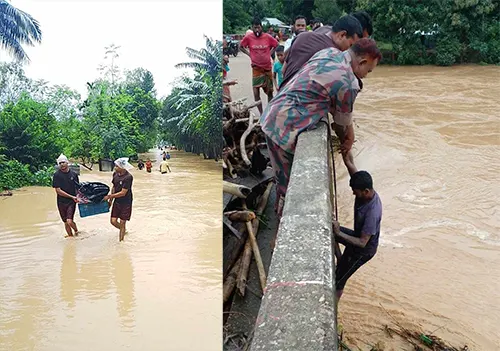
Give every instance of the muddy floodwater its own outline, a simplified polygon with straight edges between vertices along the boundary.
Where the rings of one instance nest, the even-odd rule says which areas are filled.
[[[162,175],[159,171],[160,151],[156,150],[146,156],[157,160],[151,174],[135,169],[131,171],[134,177],[133,189],[134,201],[131,220],[127,225],[128,233],[122,243],[118,243],[118,230],[109,224],[109,213],[80,219],[77,209],[75,220],[81,232],[80,237],[64,239],[64,228],[56,208],[56,196],[53,188],[29,187],[14,192],[14,196],[0,199],[0,351],[55,351],[190,350],[220,350],[221,340],[221,224],[220,216],[222,204],[221,166],[214,161],[179,151],[171,151],[172,157],[169,162],[173,173]],[[93,172],[82,170],[80,181],[99,181],[111,185],[111,172],[99,172],[96,164]]]
[[[349,280],[339,306],[339,320],[350,343],[367,350],[378,341],[382,341],[388,350],[413,350],[409,345],[388,337],[383,330],[385,324],[395,325],[395,319],[403,326],[432,332],[457,346],[466,343],[471,350],[500,351],[500,199],[499,175],[500,171],[500,67],[462,66],[445,68],[437,67],[400,67],[380,66],[364,80],[364,87],[355,104],[356,133],[355,160],[358,167],[371,173],[384,207],[380,246],[378,254]],[[229,78],[238,80],[239,84],[231,89],[234,98],[248,97],[252,102],[251,73],[248,57],[230,58]],[[353,227],[353,197],[348,184],[348,175],[342,163],[338,161],[339,216],[342,224]],[[268,99],[262,94],[264,102]]]

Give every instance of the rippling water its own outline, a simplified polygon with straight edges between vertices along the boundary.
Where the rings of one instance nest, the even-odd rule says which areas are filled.
[[[220,166],[212,160],[202,160],[198,156],[174,151],[170,163],[173,172],[162,176],[155,165],[151,174],[135,169],[131,171],[134,177],[134,207],[124,242],[118,243],[118,231],[109,224],[109,213],[81,219],[76,211],[75,220],[81,231],[80,237],[64,239],[64,229],[56,208],[56,196],[52,188],[31,187],[18,190],[11,198],[0,198],[0,350],[11,351],[31,350],[44,351],[69,350],[95,351],[130,350],[219,350],[222,343],[220,332],[221,260],[221,187]],[[81,181],[99,181],[110,184],[112,173],[82,171]],[[160,155],[155,152],[146,156],[160,160]]]
[[[384,206],[381,240],[382,247],[376,257],[358,272],[348,284],[339,308],[340,321],[344,326],[346,334],[357,340],[384,341],[387,346],[398,350],[409,349],[384,335],[379,327],[395,323],[393,318],[410,327],[436,333],[458,346],[465,343],[475,350],[500,350],[500,189],[498,185],[500,145],[500,84],[500,67],[463,66],[450,68],[428,67],[379,67],[365,81],[365,88],[356,101],[355,116],[358,126],[355,150],[357,166],[371,173]],[[339,182],[341,205],[339,216],[349,223],[353,220],[353,200],[343,165],[338,164],[341,171]]]
[[[364,90],[357,98],[355,106],[356,131],[355,160],[358,167],[371,173],[384,206],[380,248],[376,256],[349,280],[339,306],[339,323],[343,325],[348,344],[367,350],[378,341],[382,341],[388,350],[413,350],[410,344],[388,337],[383,330],[384,325],[397,322],[406,327],[432,332],[457,346],[466,343],[471,350],[500,351],[500,188],[498,184],[500,169],[500,67],[463,66],[447,68],[437,67],[400,67],[380,66],[364,80]],[[242,55],[231,59],[229,78],[238,80],[239,84],[231,88],[233,98],[247,97],[253,102],[249,59]],[[353,226],[353,196],[348,184],[347,171],[338,159],[339,216],[343,225]],[[265,105],[268,99],[261,93]]]

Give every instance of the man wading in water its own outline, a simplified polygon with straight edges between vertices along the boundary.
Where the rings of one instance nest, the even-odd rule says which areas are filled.
[[[134,167],[128,163],[128,158],[120,158],[115,161],[115,170],[112,181],[113,185],[111,195],[104,196],[104,201],[109,201],[109,205],[113,206],[111,214],[111,224],[119,230],[119,241],[123,241],[126,230],[126,222],[130,220],[131,216],[133,199],[132,190],[133,176],[127,171]],[[117,222],[119,218],[121,222]]]
[[[53,176],[52,186],[57,194],[57,205],[60,216],[65,225],[67,236],[73,237],[78,235],[78,230],[74,220],[74,216],[76,208],[77,196],[76,198],[77,190],[77,185],[79,182],[79,176],[69,168],[69,162],[66,156],[65,157],[62,153],[57,160],[59,168]]]
[[[167,157],[165,156],[163,156],[163,160],[160,164],[160,167],[159,167],[161,174],[166,174],[167,172],[171,172],[171,170],[167,161]]]
[[[347,280],[364,264],[373,258],[377,251],[379,240],[380,230],[380,226],[382,215],[382,203],[377,193],[373,188],[373,181],[371,175],[365,171],[358,171],[351,176],[350,185],[355,196],[354,215],[354,231],[344,227],[341,227],[337,221],[333,221],[333,229],[336,241],[346,246],[341,258],[337,262],[335,275],[336,279],[336,304],[340,300]]]
[[[270,35],[262,32],[262,25],[260,19],[255,18],[252,23],[253,32],[245,36],[240,43],[240,51],[250,57],[252,70],[252,82],[254,97],[256,102],[261,100],[260,95],[260,89],[262,88],[264,92],[268,97],[268,103],[273,97],[273,78],[271,56],[278,45],[278,41]],[[263,109],[262,104],[257,106],[260,113],[262,114]]]

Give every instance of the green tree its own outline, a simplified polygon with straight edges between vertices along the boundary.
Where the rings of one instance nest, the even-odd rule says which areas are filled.
[[[164,100],[161,114],[162,124],[162,139],[172,142],[189,152],[203,153],[210,158],[216,158],[220,157],[222,146],[221,124],[222,106],[221,96],[222,92],[222,69],[221,65],[222,43],[207,38],[206,47],[200,50],[186,49],[189,56],[198,61],[179,64],[178,67],[194,68],[194,76],[182,76],[175,83],[171,94]]]
[[[134,89],[138,88],[147,93],[152,93],[154,97],[156,95],[154,78],[151,72],[143,68],[137,68],[133,70],[126,71],[125,76],[124,88],[129,94],[133,94]]]
[[[337,20],[342,14],[340,9],[335,0],[328,1],[320,0],[314,0],[314,9],[311,14],[316,18],[320,18],[325,23],[331,24]]]
[[[29,62],[29,58],[22,46],[23,45],[34,46],[34,43],[40,43],[42,39],[42,32],[39,24],[37,20],[27,13],[18,9],[5,0],[0,0],[0,46],[2,47],[12,54],[16,60],[23,62]]]
[[[187,47],[186,50],[186,54],[192,59],[197,60],[195,61],[180,63],[175,66],[178,68],[188,68],[193,69],[198,72],[204,72],[214,79],[218,79],[221,77],[222,67],[222,46],[221,41],[214,41],[206,36],[204,36],[206,43],[206,47],[199,50],[197,50]]]
[[[49,165],[54,164],[57,157],[61,151],[61,141],[56,118],[48,112],[47,106],[34,100],[27,96],[23,96],[17,103],[9,103],[0,113],[0,142],[5,148],[4,154],[10,159],[14,159],[29,166],[32,171],[35,171]]]
[[[500,2],[493,0],[407,0],[397,2],[386,0],[370,1],[366,0],[358,0],[358,9],[363,9],[372,15],[375,31],[375,36],[378,41],[390,43],[397,57],[397,63],[404,64],[424,64],[433,63],[441,65],[450,65],[456,63],[475,62],[500,63]],[[422,34],[436,44],[431,48],[424,46],[420,39]]]

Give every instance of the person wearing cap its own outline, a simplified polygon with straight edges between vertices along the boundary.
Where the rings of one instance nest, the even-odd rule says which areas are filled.
[[[112,178],[113,187],[110,195],[105,196],[104,201],[109,201],[110,207],[112,204],[111,219],[111,224],[119,230],[119,241],[123,241],[126,230],[126,222],[130,220],[131,216],[133,199],[132,190],[133,176],[127,171],[134,167],[128,162],[128,158],[120,158],[115,161],[115,171]]]
[[[78,230],[75,222],[74,221],[74,216],[76,208],[77,196],[77,184],[79,184],[79,178],[77,174],[70,169],[68,160],[65,155],[61,154],[57,160],[59,168],[53,175],[52,185],[57,195],[57,205],[61,219],[64,222],[67,235],[71,237],[78,235]]]

